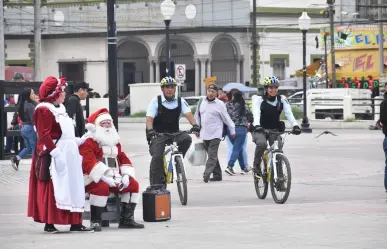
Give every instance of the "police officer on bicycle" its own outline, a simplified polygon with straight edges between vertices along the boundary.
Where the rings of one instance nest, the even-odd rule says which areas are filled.
[[[276,130],[282,133],[285,129],[285,123],[280,120],[281,111],[284,111],[286,117],[293,127],[293,133],[298,135],[302,132],[296,121],[292,112],[292,110],[285,96],[278,94],[279,81],[277,77],[272,76],[270,77],[265,77],[263,85],[264,85],[265,91],[263,96],[254,95],[252,98],[252,110],[254,118],[253,125],[249,128],[252,133],[253,141],[256,145],[254,160],[254,169],[257,174],[261,175],[260,168],[262,157],[267,146],[267,140],[265,132],[264,134],[264,129],[271,130]],[[269,141],[271,145],[276,138],[276,136],[271,136]]]
[[[146,135],[148,143],[151,146],[149,151],[152,158],[150,166],[150,185],[161,184],[166,185],[166,180],[164,168],[163,155],[168,140],[170,140],[170,136],[159,136],[159,133],[176,133],[172,140],[177,143],[180,152],[182,152],[184,157],[192,142],[192,139],[187,133],[179,132],[179,120],[182,112],[192,126],[191,132],[200,132],[200,127],[197,125],[190,108],[186,101],[180,97],[176,98],[175,95],[177,83],[173,77],[164,77],[161,81],[161,86],[162,94],[152,99],[147,109],[146,118]]]

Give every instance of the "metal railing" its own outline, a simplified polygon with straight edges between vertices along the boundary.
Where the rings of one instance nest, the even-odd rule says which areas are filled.
[[[0,108],[0,156],[0,160],[8,159],[10,157],[18,154],[18,152],[24,148],[24,141],[21,135],[21,129],[13,130],[8,130],[8,117],[7,113],[11,113],[17,112],[18,108],[16,105],[12,106],[5,106],[1,103]],[[24,82],[6,81],[0,80],[0,99],[5,99],[6,94],[16,94],[20,95],[24,89],[32,88],[36,94],[37,92],[38,94],[40,86],[42,82]],[[4,141],[7,137],[13,137],[13,150],[16,152],[14,153],[5,154],[5,145]],[[82,107],[86,113],[86,117],[90,116],[89,115],[89,100],[87,97],[86,101],[86,105]],[[68,82],[68,84],[72,84],[72,82]],[[20,142],[20,147],[18,146]]]

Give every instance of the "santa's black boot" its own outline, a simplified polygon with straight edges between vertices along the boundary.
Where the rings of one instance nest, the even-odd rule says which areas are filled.
[[[144,224],[140,224],[134,221],[134,212],[136,205],[135,203],[121,203],[121,218],[119,224],[119,228],[139,229],[144,228]]]
[[[90,229],[91,229],[96,232],[102,231],[101,230],[101,219],[102,213],[104,209],[104,207],[99,207],[91,205],[90,206],[90,213],[91,217],[90,222]]]

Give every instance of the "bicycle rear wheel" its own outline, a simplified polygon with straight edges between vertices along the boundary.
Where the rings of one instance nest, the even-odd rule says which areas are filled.
[[[176,180],[179,196],[182,206],[187,204],[188,195],[187,190],[187,181],[185,169],[183,164],[182,157],[180,156],[176,156],[175,158],[176,166],[176,170],[177,182]]]
[[[253,171],[254,171],[253,175],[254,179],[254,184],[256,193],[259,199],[265,199],[267,195],[268,190],[267,173],[267,156],[263,155],[262,160],[260,166],[260,172],[254,167]],[[257,173],[259,172],[260,174]]]
[[[282,204],[286,202],[289,196],[291,187],[291,171],[290,164],[288,160],[285,156],[281,154],[277,154],[276,156],[277,162],[277,180],[274,179],[274,173],[275,172],[271,171],[271,176],[270,185],[272,196],[274,200],[277,204]]]

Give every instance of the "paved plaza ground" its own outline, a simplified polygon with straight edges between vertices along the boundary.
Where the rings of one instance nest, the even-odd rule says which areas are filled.
[[[117,230],[117,223],[99,233],[77,234],[44,234],[42,224],[35,223],[26,216],[30,159],[21,163],[20,171],[15,172],[8,161],[0,161],[0,249],[85,248],[113,248],[168,249],[226,248],[247,249],[266,248],[345,249],[365,248],[380,249],[387,248],[387,203],[383,185],[384,169],[384,154],[382,148],[383,135],[380,131],[358,130],[330,130],[339,136],[326,135],[314,138],[324,130],[313,130],[313,134],[303,134],[299,136],[288,136],[285,145],[285,152],[292,166],[293,183],[289,199],[285,205],[275,204],[269,193],[265,200],[260,200],[256,197],[251,172],[247,175],[239,175],[240,169],[236,167],[237,175],[232,177],[224,174],[223,181],[205,184],[202,180],[203,167],[187,166],[189,194],[187,207],[180,205],[175,185],[171,186],[172,198],[172,220],[160,223],[145,223],[146,228],[142,230]],[[150,158],[146,141],[144,124],[120,124],[120,131],[123,147],[130,157],[136,168],[142,191],[148,186],[148,175]],[[223,141],[220,148],[220,159],[223,169],[226,165],[227,145]],[[254,145],[249,138],[248,147],[250,165],[252,165]],[[142,223],[142,206],[139,205],[135,218]],[[61,230],[68,230],[70,226],[57,226]]]

